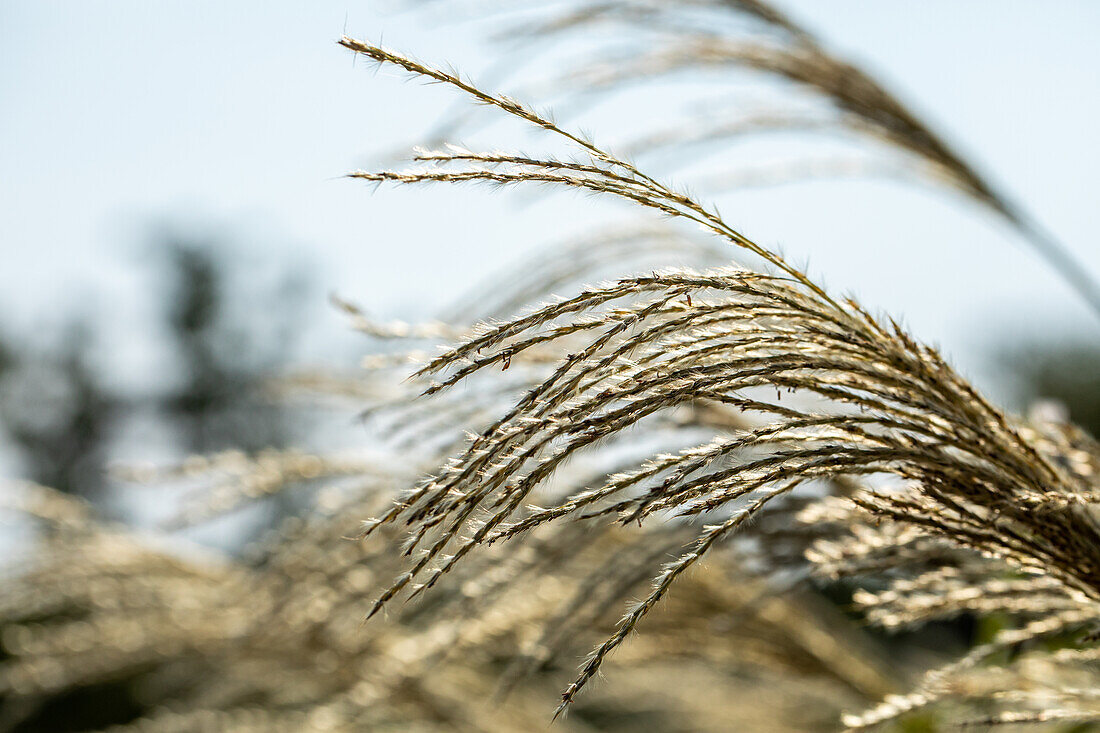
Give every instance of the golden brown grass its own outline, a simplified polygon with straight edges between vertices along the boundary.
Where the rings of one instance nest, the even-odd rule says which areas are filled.
[[[1093,624],[1100,587],[1100,530],[1091,512],[1096,445],[1086,436],[1056,431],[1041,435],[987,402],[932,349],[914,340],[895,323],[875,318],[850,299],[835,299],[798,269],[729,226],[718,213],[512,98],[491,94],[455,75],[375,45],[345,37],[339,43],[359,55],[453,87],[476,101],[532,124],[576,148],[574,159],[456,148],[420,152],[410,170],[352,173],[354,179],[405,184],[430,183],[551,184],[624,199],[675,220],[687,220],[768,263],[774,275],[734,268],[659,271],[606,283],[488,325],[430,361],[415,376],[439,378],[423,391],[433,395],[495,367],[506,370],[531,350],[559,346],[560,361],[531,389],[475,436],[439,471],[365,529],[400,521],[413,529],[404,553],[416,559],[375,602],[372,615],[407,588],[416,597],[478,549],[562,518],[605,518],[627,524],[667,517],[706,518],[694,541],[655,577],[650,595],[635,603],[562,694],[561,712],[685,572],[768,506],[810,482],[880,479],[852,493],[845,521],[864,545],[884,521],[897,536],[879,545],[901,549],[918,568],[944,554],[944,545],[966,549],[974,574],[945,574],[941,569],[898,581],[887,594],[859,597],[877,619],[896,626],[963,610],[1004,612],[1037,619],[931,676],[914,692],[847,721],[854,727],[877,724],[944,695],[943,683],[1005,646]],[[796,54],[693,43],[682,55],[658,60],[645,73],[679,64],[747,63],[815,87],[904,147],[950,171],[958,188],[1015,220],[1015,215],[975,173],[864,75],[828,58],[802,38]],[[527,506],[530,496],[569,461],[646,422],[683,407],[718,406],[760,419],[757,424],[674,453],[659,455],[545,506]],[[876,488],[884,475],[897,479],[889,489]],[[930,592],[938,601],[918,604]]]
[[[345,37],[339,43],[353,53],[451,87],[474,102],[533,126],[573,153],[555,156],[431,144],[407,170],[355,172],[352,178],[374,183],[545,184],[619,199],[669,220],[584,236],[483,287],[435,322],[379,323],[351,303],[337,301],[357,329],[379,344],[360,375],[305,374],[280,382],[280,390],[320,390],[352,401],[389,451],[377,461],[285,451],[215,456],[137,479],[204,481],[178,522],[199,522],[263,496],[320,485],[306,516],[290,520],[240,559],[185,558],[93,515],[86,505],[39,487],[23,487],[20,509],[41,528],[31,562],[0,589],[0,730],[16,729],[77,692],[125,682],[143,707],[125,730],[529,730],[546,724],[547,702],[584,646],[596,646],[561,695],[562,730],[829,730],[842,718],[851,729],[890,725],[906,714],[928,713],[964,725],[1100,721],[1095,633],[1100,585],[1100,531],[1095,516],[1100,452],[1094,439],[1071,426],[1028,421],[1006,414],[977,392],[936,352],[890,321],[832,294],[784,258],[743,235],[713,208],[530,106],[378,45]],[[809,32],[761,1],[608,2],[550,7],[525,33],[550,42],[608,24],[645,40],[623,52],[602,52],[559,74],[571,88],[608,93],[652,75],[745,67],[787,80],[825,100],[833,114],[765,110],[636,139],[633,153],[715,146],[741,135],[779,129],[856,131],[915,161],[905,172],[931,176],[1008,220],[1094,304],[1100,306],[1089,277],[941,139],[864,72],[833,57]],[[880,646],[803,585],[807,577],[859,581],[853,605],[870,622],[894,631],[966,614],[996,617],[1003,626],[985,642],[913,680],[910,660],[889,664]],[[757,271],[730,264],[737,250],[763,263]],[[589,690],[598,672],[608,671],[608,684]],[[371,513],[360,540],[345,539]],[[727,31],[714,17],[747,22]],[[410,358],[423,366],[404,382]],[[693,267],[664,267],[673,255]]]

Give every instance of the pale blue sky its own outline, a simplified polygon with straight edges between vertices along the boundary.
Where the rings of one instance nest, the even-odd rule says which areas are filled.
[[[147,301],[139,292],[138,247],[151,222],[167,218],[238,232],[258,252],[313,261],[322,291],[336,290],[389,317],[438,305],[458,295],[492,262],[516,259],[554,234],[625,216],[624,209],[566,195],[538,205],[482,190],[371,190],[339,175],[372,162],[373,154],[416,139],[453,105],[452,95],[358,65],[333,42],[346,30],[429,59],[476,71],[490,56],[473,26],[455,27],[373,2],[257,3],[4,0],[0,9],[0,306],[21,331],[49,330],[69,308],[109,317],[121,361],[140,366],[143,354],[127,352]],[[1100,110],[1100,5],[1090,0],[924,0],[785,0],[779,3],[849,58],[866,64],[1070,247],[1100,277],[1095,225],[1100,148],[1094,139]],[[875,182],[845,182],[752,191],[720,199],[726,219],[763,244],[780,247],[835,289],[855,292],[866,304],[901,316],[918,336],[941,345],[981,382],[983,348],[1003,336],[1077,328],[1100,339],[1100,325],[1053,275],[998,222],[949,196]],[[318,302],[321,334],[342,327]]]

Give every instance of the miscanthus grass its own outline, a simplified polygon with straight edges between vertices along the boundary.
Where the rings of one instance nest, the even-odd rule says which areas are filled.
[[[560,689],[561,730],[814,730],[887,728],[908,714],[961,726],[1078,724],[1100,720],[1097,631],[1100,564],[1097,442],[1074,426],[1008,415],[970,386],[939,354],[894,323],[826,290],[783,257],[743,235],[704,200],[670,185],[647,164],[660,154],[674,165],[748,137],[794,132],[855,137],[874,157],[769,164],[751,175],[737,165],[711,179],[712,187],[806,177],[884,173],[957,193],[1006,222],[1100,312],[1098,291],[1082,267],[935,133],[866,73],[836,57],[792,19],[760,0],[609,1],[546,3],[506,33],[535,50],[595,39],[591,54],[557,65],[549,89],[572,108],[660,77],[743,70],[783,81],[781,103],[730,108],[717,93],[689,125],[645,130],[624,144],[630,159],[523,103],[379,45],[345,36],[339,43],[357,56],[454,89],[463,98],[541,131],[556,155],[446,144],[475,129],[476,118],[450,113],[407,168],[351,173],[370,184],[474,183],[563,187],[640,206],[639,224],[587,233],[488,281],[434,321],[378,322],[350,301],[334,302],[375,346],[355,374],[301,373],[272,384],[279,395],[323,394],[357,408],[379,444],[370,456],[287,450],[196,457],[161,470],[119,470],[124,479],[193,485],[171,527],[202,523],[256,500],[292,491],[309,509],[275,527],[237,559],[183,556],[125,527],[102,521],[86,504],[43,487],[21,485],[11,506],[40,530],[27,564],[0,585],[0,730],[28,730],[90,694],[104,699],[124,688],[135,711],[112,729],[145,731],[404,730],[526,731],[545,726],[555,689]],[[856,580],[853,604],[867,621],[890,630],[914,629],[964,613],[1001,619],[1001,629],[955,659],[918,674],[804,585],[819,580]],[[739,252],[758,267],[731,264]]]
[[[418,150],[409,169],[353,172],[350,177],[376,183],[484,183],[497,186],[547,184],[622,199],[673,220],[686,221],[765,263],[762,272],[739,268],[667,269],[613,280],[483,325],[427,363],[413,376],[432,380],[422,394],[431,395],[557,349],[557,359],[524,394],[477,432],[444,466],[363,530],[401,522],[412,529],[404,548],[412,563],[376,600],[371,616],[404,592],[415,598],[486,546],[568,518],[622,523],[696,522],[696,537],[655,575],[650,593],[636,602],[562,693],[561,714],[688,569],[803,486],[831,482],[847,499],[829,520],[844,527],[848,537],[812,545],[808,556],[833,575],[873,570],[899,576],[885,592],[856,596],[872,620],[894,628],[964,612],[1004,612],[1027,622],[929,675],[917,688],[845,721],[852,728],[875,726],[959,692],[960,680],[998,652],[1043,637],[1069,634],[1095,625],[1100,586],[1100,531],[1091,508],[1097,500],[1095,442],[1072,428],[1028,425],[995,407],[957,374],[934,349],[917,341],[891,320],[874,317],[851,299],[833,297],[798,268],[733,228],[712,208],[514,98],[489,92],[455,74],[367,42],[346,37],[339,44],[360,56],[446,86],[567,142],[575,154],[565,157],[449,146]],[[659,49],[637,60],[619,61],[599,85],[688,66],[737,63],[779,74],[824,93],[855,123],[937,166],[953,186],[1012,221],[1092,301],[1087,276],[1029,228],[1020,214],[907,111],[861,72],[831,58],[808,38],[757,4],[734,4],[787,32],[787,45],[729,46],[705,33],[674,52]],[[652,457],[536,507],[529,499],[575,457],[604,449],[638,427],[681,410],[714,407],[743,419],[710,440]],[[1027,709],[1047,698],[1031,689],[994,697],[1006,709],[981,719],[981,723],[1093,719],[1092,693],[1062,696],[1065,706]],[[556,23],[553,33],[635,5],[610,2]],[[629,22],[659,22],[665,12],[647,4]]]
[[[769,3],[734,0],[610,0],[598,2],[564,0],[539,4],[485,3],[478,10],[528,10],[497,33],[499,38],[515,42],[516,48],[501,61],[501,81],[514,74],[519,85],[533,58],[567,46],[586,50],[554,57],[551,81],[539,90],[573,111],[653,82],[735,78],[747,72],[776,82],[762,98],[736,93],[727,85],[715,82],[691,101],[686,119],[653,126],[622,144],[631,157],[648,160],[659,154],[663,170],[676,169],[742,141],[772,135],[796,134],[804,138],[855,139],[873,156],[797,156],[793,159],[769,161],[755,168],[735,164],[705,178],[708,189],[854,176],[887,177],[911,184],[920,181],[957,191],[1003,220],[1100,316],[1100,286],[1073,255],[899,99],[864,70],[836,56],[816,36]],[[457,140],[478,122],[457,111],[447,117],[430,137],[434,144]]]

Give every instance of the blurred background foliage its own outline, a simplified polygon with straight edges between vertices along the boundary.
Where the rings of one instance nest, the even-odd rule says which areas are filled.
[[[166,367],[141,380],[121,381],[109,371],[118,364],[104,364],[105,346],[96,339],[103,326],[84,313],[70,313],[58,339],[42,333],[15,333],[9,324],[0,324],[0,451],[15,467],[9,472],[70,494],[102,500],[110,462],[126,452],[127,435],[153,427],[167,436],[168,452],[180,456],[236,448],[247,452],[285,447],[295,435],[287,406],[264,393],[264,381],[288,366],[295,357],[303,302],[316,297],[307,269],[286,261],[273,280],[250,283],[249,257],[235,242],[164,229],[155,233],[143,247],[147,292],[155,304],[152,330],[136,337],[145,349],[159,352]]]

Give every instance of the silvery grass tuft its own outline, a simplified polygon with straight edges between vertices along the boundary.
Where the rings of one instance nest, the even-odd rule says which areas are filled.
[[[932,348],[917,342],[893,321],[876,318],[851,299],[834,297],[794,266],[729,226],[718,212],[522,103],[380,46],[346,37],[339,44],[359,55],[454,88],[476,101],[529,123],[573,146],[573,158],[449,146],[418,151],[413,169],[354,172],[351,177],[372,182],[427,183],[549,184],[622,199],[675,220],[686,220],[767,263],[763,273],[734,267],[660,270],[607,282],[484,325],[419,369],[416,378],[434,378],[423,394],[439,395],[455,385],[558,352],[546,374],[463,446],[454,458],[364,529],[364,535],[393,522],[412,528],[403,552],[415,559],[377,599],[371,616],[404,591],[415,598],[483,548],[559,520],[574,519],[630,523],[703,521],[694,539],[656,575],[650,594],[635,603],[562,694],[561,713],[687,570],[755,519],[808,483],[832,482],[847,500],[807,507],[799,517],[806,526],[841,526],[840,537],[815,542],[807,553],[821,572],[834,575],[877,572],[896,577],[887,591],[857,596],[872,620],[895,628],[968,610],[1010,613],[1025,622],[925,678],[911,694],[890,696],[879,706],[844,719],[852,729],[878,725],[946,697],[980,693],[960,680],[1002,649],[1094,627],[1100,595],[1100,531],[1093,513],[1098,450],[1091,438],[1069,427],[1027,424],[1002,412],[974,390]],[[572,459],[685,407],[730,409],[748,422],[709,441],[656,455],[537,507],[528,500]],[[991,697],[1002,709],[973,722],[1088,721],[1098,717],[1095,687],[1060,693],[1052,707],[1047,690],[1030,686]],[[1012,214],[966,166],[913,121],[896,141],[954,171],[958,187],[1012,218]],[[870,87],[837,85],[835,93],[849,109],[859,109],[850,94],[868,95],[871,120],[890,110],[894,125],[909,119]],[[1052,656],[1073,667],[1087,667],[1090,651],[1084,648]],[[824,88],[828,83],[768,60],[768,67]],[[890,489],[880,481],[856,482],[886,475],[898,479]],[[836,70],[817,57],[815,68],[827,76]]]
[[[686,167],[704,154],[714,157],[725,148],[764,137],[797,134],[823,142],[851,140],[863,144],[861,154],[811,155],[768,161],[756,167],[728,163],[702,180],[708,190],[855,176],[885,178],[910,185],[921,182],[957,191],[1008,224],[1100,317],[1100,286],[1073,255],[907,106],[861,68],[833,55],[819,39],[777,8],[756,0],[610,0],[603,2],[564,0],[535,4],[486,2],[479,10],[527,10],[497,35],[517,42],[516,51],[502,58],[500,79],[526,71],[532,59],[571,44],[588,50],[553,58],[552,81],[539,89],[573,112],[600,101],[611,100],[633,88],[663,81],[709,81],[707,89],[691,102],[685,119],[656,127],[623,142],[631,157],[660,160],[664,169]],[[457,111],[447,117],[432,136],[433,144],[455,139],[476,122]],[[745,94],[735,84],[746,75],[776,81],[764,95]]]
[[[27,565],[0,586],[0,731],[34,729],[89,695],[102,703],[126,689],[134,708],[111,731],[529,730],[546,725],[550,704],[587,646],[598,645],[563,694],[560,730],[834,730],[841,721],[851,728],[889,727],[906,715],[967,725],[1090,723],[1100,719],[1096,499],[1100,454],[1092,438],[1068,424],[1008,416],[975,392],[938,354],[893,323],[827,291],[781,257],[743,236],[713,209],[653,173],[750,138],[795,132],[856,139],[867,156],[783,162],[748,171],[736,161],[700,186],[706,190],[855,174],[931,183],[1004,220],[1095,306],[1096,289],[1084,272],[992,184],[869,75],[834,56],[813,35],[761,0],[547,2],[509,31],[530,57],[581,37],[596,42],[592,52],[556,64],[548,93],[573,109],[657,78],[748,72],[780,80],[778,102],[730,105],[720,88],[683,125],[647,130],[624,142],[632,161],[517,101],[370,43],[345,38],[340,43],[358,55],[453,88],[494,113],[527,123],[573,152],[555,156],[447,145],[477,124],[463,112],[448,114],[410,169],[352,174],[371,183],[479,182],[496,185],[540,183],[618,199],[664,219],[584,233],[488,282],[432,322],[378,322],[349,301],[335,302],[375,347],[358,373],[302,372],[272,384],[279,396],[323,395],[359,411],[379,443],[373,455],[281,450],[196,457],[160,470],[119,469],[130,480],[189,484],[195,489],[172,526],[202,523],[251,502],[291,491],[309,510],[283,521],[239,558],[181,555],[98,517],[90,506],[41,486],[21,486],[13,507],[39,528]],[[859,581],[853,604],[870,623],[900,631],[966,613],[1002,619],[992,638],[922,675],[802,584],[817,578]],[[350,541],[361,517],[372,516],[370,541]],[[738,250],[758,268],[731,265]],[[407,381],[410,358],[423,368]],[[587,684],[602,670],[608,684]]]

